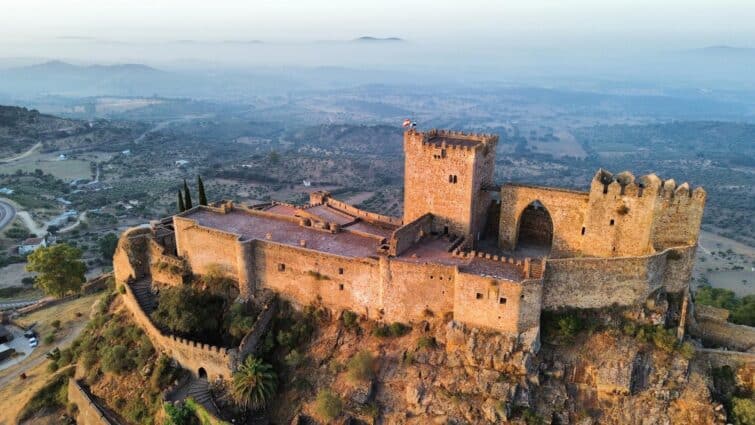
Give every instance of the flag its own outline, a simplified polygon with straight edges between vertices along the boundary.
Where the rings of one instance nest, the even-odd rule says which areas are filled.
[[[404,120],[402,126],[404,128],[410,127],[412,125],[412,121],[408,118]]]

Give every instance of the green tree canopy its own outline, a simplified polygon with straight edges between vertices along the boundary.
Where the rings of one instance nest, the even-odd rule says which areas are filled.
[[[35,284],[46,293],[57,297],[61,297],[69,293],[75,293],[80,291],[85,279],[86,266],[81,260],[81,250],[66,244],[58,244],[47,247],[41,247],[28,256],[27,271],[38,273]]]
[[[118,243],[118,238],[116,234],[112,233],[106,233],[98,242],[100,252],[103,259],[108,261],[112,260],[114,254]]]
[[[233,376],[233,380],[231,392],[235,401],[238,405],[256,410],[262,408],[267,405],[275,395],[277,387],[277,377],[271,365],[263,362],[262,360],[252,356],[248,356]]]
[[[160,291],[157,308],[152,312],[151,316],[158,324],[171,330],[194,338],[200,338],[218,339],[220,331],[220,325],[223,320],[225,300],[221,297],[200,291],[188,286],[182,286],[173,288],[165,288]]]
[[[184,193],[184,206],[186,210],[193,208],[191,196],[189,188],[185,179],[184,178],[184,183],[183,187]]]
[[[202,205],[208,205],[203,182],[201,178],[198,174],[197,178],[198,194],[199,200],[199,204]]]

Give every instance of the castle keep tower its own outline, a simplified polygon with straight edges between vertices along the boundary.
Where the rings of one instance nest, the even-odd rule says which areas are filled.
[[[499,136],[491,135],[467,134],[459,132],[432,130],[423,133],[412,129],[404,133],[405,169],[404,202],[404,224],[408,223],[428,213],[434,214],[433,231],[463,236],[471,242],[479,238],[485,224],[486,215],[492,199],[490,193],[483,189],[492,186],[495,160],[495,150]]]

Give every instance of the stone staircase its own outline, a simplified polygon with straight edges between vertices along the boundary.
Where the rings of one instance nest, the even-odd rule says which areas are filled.
[[[131,288],[135,296],[137,301],[143,310],[149,316],[155,308],[157,303],[155,294],[152,291],[151,282],[147,279],[131,284]]]
[[[191,398],[196,402],[202,405],[208,412],[216,417],[220,417],[218,411],[211,394],[208,381],[202,378],[193,378],[188,384],[186,394],[186,398]]]

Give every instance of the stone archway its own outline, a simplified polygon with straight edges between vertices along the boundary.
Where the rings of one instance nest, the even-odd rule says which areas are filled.
[[[535,200],[522,210],[518,220],[517,235],[515,246],[515,251],[525,255],[535,257],[547,255],[550,253],[553,242],[553,221],[549,212],[539,200]]]
[[[207,374],[206,370],[202,367],[201,366],[198,370],[198,377],[201,379],[207,379]]]

